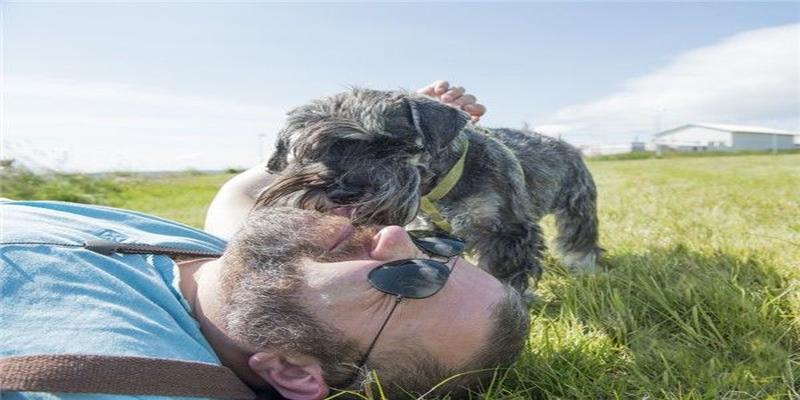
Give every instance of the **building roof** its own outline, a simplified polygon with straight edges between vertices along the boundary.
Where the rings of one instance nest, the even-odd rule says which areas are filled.
[[[688,124],[657,133],[653,136],[661,136],[682,129],[690,127],[699,127],[721,131],[729,132],[762,134],[775,135],[784,135],[795,136],[800,135],[800,133],[777,129],[762,127],[739,125],[723,124],[701,123],[692,123]]]

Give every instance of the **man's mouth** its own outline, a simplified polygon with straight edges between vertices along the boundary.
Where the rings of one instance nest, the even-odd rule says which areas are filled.
[[[329,210],[330,213],[347,218],[347,219],[351,219],[352,215],[356,208],[352,207],[345,207],[341,206],[343,207],[335,207]]]
[[[342,226],[337,233],[334,241],[332,246],[327,251],[333,251],[343,243],[345,243],[356,231],[354,225],[347,223],[342,225]]]

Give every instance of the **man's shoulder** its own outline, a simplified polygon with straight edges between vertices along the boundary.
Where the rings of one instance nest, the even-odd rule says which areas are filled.
[[[52,201],[0,201],[0,211],[3,215],[4,223],[4,242],[30,241],[42,235],[60,235],[68,239],[101,239],[115,241],[125,240],[157,245],[179,244],[184,242],[198,250],[217,251],[224,249],[226,242],[222,239],[185,224],[141,212],[104,206]]]
[[[100,255],[79,246],[88,238],[155,244],[179,244],[188,248],[219,250],[225,243],[199,231],[184,229],[181,225],[163,224],[157,219],[136,217],[136,213],[108,208],[49,202],[3,202],[0,206],[4,217],[3,255],[0,259],[0,320],[4,321],[0,334],[0,357],[36,354],[90,354],[168,358],[219,364],[218,358],[203,336],[201,331],[178,287],[177,265],[168,257],[133,254]],[[90,398],[86,395],[13,394],[3,392],[2,399],[67,399]],[[100,399],[130,398],[125,396],[101,396]]]

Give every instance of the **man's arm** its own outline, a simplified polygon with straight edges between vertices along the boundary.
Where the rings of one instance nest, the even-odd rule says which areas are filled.
[[[230,239],[236,233],[254,205],[258,194],[273,181],[274,176],[267,173],[265,164],[260,164],[232,178],[222,186],[212,201],[207,212],[204,229],[207,232],[225,239]]]

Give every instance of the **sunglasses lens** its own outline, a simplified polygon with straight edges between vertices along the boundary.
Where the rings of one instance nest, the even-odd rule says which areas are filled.
[[[432,296],[442,288],[447,280],[450,272],[446,265],[433,260],[415,259],[413,260],[398,260],[380,266],[369,272],[368,279],[375,288],[383,292],[408,298],[420,299]]]
[[[464,251],[465,245],[463,240],[457,237],[440,232],[424,230],[412,230],[407,232],[415,244],[423,251],[430,255],[446,257],[453,257],[460,254]]]

